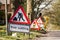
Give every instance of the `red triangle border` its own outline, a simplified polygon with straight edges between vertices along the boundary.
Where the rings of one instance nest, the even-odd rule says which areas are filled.
[[[29,19],[26,14],[26,13],[23,8],[22,6],[19,6],[16,11],[15,11],[13,16],[11,17],[9,21],[10,23],[19,24],[31,24],[30,20]],[[22,10],[25,17],[27,21],[27,23],[25,22],[19,22],[11,21],[17,13],[20,8]]]

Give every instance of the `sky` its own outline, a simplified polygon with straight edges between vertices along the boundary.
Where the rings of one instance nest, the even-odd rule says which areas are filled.
[[[6,0],[0,0],[1,3],[4,4],[6,3]],[[7,4],[10,4],[10,0],[7,0]]]

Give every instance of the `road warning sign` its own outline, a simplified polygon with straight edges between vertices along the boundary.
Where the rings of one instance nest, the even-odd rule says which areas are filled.
[[[44,29],[44,24],[41,17],[39,18],[38,18],[37,22],[39,27],[42,29]]]
[[[14,30],[14,32],[18,32],[29,33],[30,31],[30,25],[31,23],[26,14],[22,6],[19,6],[18,8],[10,19],[9,22],[9,30],[13,32]]]
[[[41,28],[38,26],[37,19],[35,19],[32,23],[30,27],[32,30],[39,30]]]
[[[42,19],[40,18],[42,17],[38,18],[37,22],[39,23],[43,23]]]
[[[35,19],[32,23],[30,27],[32,30],[39,30],[43,28],[44,28],[44,26],[43,22],[41,18],[37,18],[39,19]]]
[[[9,21],[10,23],[19,24],[30,24],[30,21],[27,16],[22,6],[19,6],[15,13],[14,14],[10,19]]]

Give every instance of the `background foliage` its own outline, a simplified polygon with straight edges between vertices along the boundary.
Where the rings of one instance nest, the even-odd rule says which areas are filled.
[[[27,5],[26,0],[22,1],[24,0],[14,0],[13,3],[14,7],[14,11],[16,11],[16,10],[20,5],[24,7],[24,10],[26,10]]]

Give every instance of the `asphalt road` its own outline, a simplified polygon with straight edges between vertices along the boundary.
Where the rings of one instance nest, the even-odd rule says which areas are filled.
[[[47,37],[60,37],[60,31],[49,31],[49,33],[47,33]]]
[[[36,37],[36,39],[34,40],[60,40],[60,31],[50,31],[46,34],[41,34],[41,37]]]

